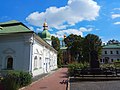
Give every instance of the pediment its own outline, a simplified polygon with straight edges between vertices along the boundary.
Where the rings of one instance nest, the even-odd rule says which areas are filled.
[[[5,54],[14,54],[15,52],[13,49],[9,48],[6,49],[2,52]]]
[[[34,53],[37,54],[42,54],[43,53],[42,50],[40,50],[36,49]]]
[[[34,53],[36,54],[39,54],[38,48],[37,50],[36,48]]]

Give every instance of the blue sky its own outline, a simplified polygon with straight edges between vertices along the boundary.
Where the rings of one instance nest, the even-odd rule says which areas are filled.
[[[72,33],[75,34],[83,36],[83,37],[90,33],[91,34],[95,34],[99,36],[102,40],[104,42],[106,42],[111,39],[115,39],[120,41],[120,0],[1,0],[0,11],[1,11],[0,16],[0,22],[3,22],[11,20],[17,20],[22,22],[30,28],[30,29],[35,31],[36,32],[41,32],[43,28],[42,27],[43,23],[45,20],[45,18],[47,22],[49,27],[49,31],[51,34],[60,38],[62,38],[64,34],[68,35]]]

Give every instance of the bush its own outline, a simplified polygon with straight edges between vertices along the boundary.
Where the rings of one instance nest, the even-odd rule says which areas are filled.
[[[2,84],[5,90],[18,90],[19,86],[20,86],[19,83],[19,76],[18,72],[13,72],[11,71],[8,73],[3,77]]]
[[[28,74],[30,73],[20,71],[16,71],[8,70],[4,77],[3,76],[2,85],[4,86],[5,90],[17,90],[21,87],[25,86],[31,83],[32,79],[32,75]]]
[[[110,68],[110,67],[114,68],[115,67],[113,63],[110,64],[110,63],[106,64],[102,64],[101,63],[100,68]]]
[[[84,69],[88,67],[89,66],[88,63],[71,63],[73,64],[69,64],[68,67],[68,72],[69,76],[73,76],[74,75],[74,71],[78,69]]]
[[[22,87],[28,85],[32,82],[32,75],[31,75],[27,72],[20,72],[20,77],[19,75],[20,81],[20,86]]]

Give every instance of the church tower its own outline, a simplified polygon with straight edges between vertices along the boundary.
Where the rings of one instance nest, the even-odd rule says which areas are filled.
[[[51,45],[52,40],[51,42],[51,36],[48,30],[48,26],[46,22],[44,22],[43,26],[43,30],[41,34],[42,39],[44,39],[47,43]]]

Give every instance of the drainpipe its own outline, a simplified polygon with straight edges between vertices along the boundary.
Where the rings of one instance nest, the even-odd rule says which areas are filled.
[[[32,34],[32,39],[30,41],[30,58],[29,69],[29,73],[33,74],[32,73],[32,60],[33,54],[33,50],[34,38],[34,34]]]

